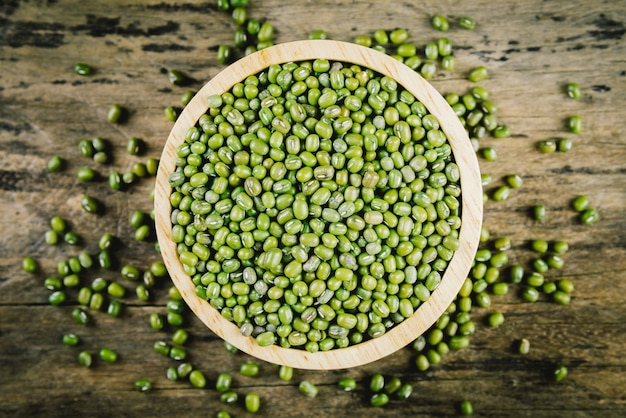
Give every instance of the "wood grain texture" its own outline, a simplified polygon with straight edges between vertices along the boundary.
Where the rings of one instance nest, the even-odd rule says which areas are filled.
[[[626,163],[626,61],[626,4],[613,1],[547,1],[383,2],[360,0],[283,2],[276,0],[250,3],[250,16],[265,17],[277,26],[276,42],[303,40],[311,29],[326,28],[331,39],[346,41],[377,29],[409,28],[411,39],[420,46],[442,35],[429,28],[429,16],[439,12],[452,18],[469,15],[479,23],[473,32],[453,28],[446,34],[455,46],[456,70],[438,73],[432,83],[441,93],[466,91],[470,85],[464,77],[471,68],[485,64],[491,76],[482,83],[498,106],[498,118],[512,128],[511,139],[484,139],[499,152],[497,162],[480,161],[480,168],[495,178],[485,189],[490,194],[506,174],[521,174],[525,184],[505,202],[487,202],[483,221],[492,235],[512,238],[511,261],[528,265],[534,256],[527,244],[532,238],[563,239],[571,244],[563,270],[549,272],[549,278],[570,278],[576,286],[571,306],[563,307],[544,301],[533,304],[522,302],[515,287],[508,296],[493,298],[492,308],[472,310],[478,329],[470,348],[446,355],[441,364],[421,373],[414,368],[415,354],[410,347],[375,363],[343,371],[296,371],[292,382],[279,381],[275,367],[263,362],[259,377],[241,377],[236,370],[250,356],[226,354],[221,341],[189,314],[189,360],[208,377],[210,389],[202,390],[165,379],[165,368],[177,363],[152,351],[156,339],[170,340],[172,333],[152,331],[147,323],[150,312],[164,312],[168,283],[162,282],[149,303],[138,302],[133,294],[135,283],[122,282],[129,289],[122,320],[94,312],[92,326],[78,327],[69,316],[75,300],[62,307],[49,307],[42,279],[55,273],[57,261],[77,254],[82,248],[96,254],[99,235],[109,231],[123,239],[115,253],[116,270],[87,272],[85,282],[98,275],[117,280],[122,264],[145,266],[158,259],[151,242],[135,243],[127,218],[134,209],[150,212],[152,180],[144,179],[125,192],[112,192],[104,179],[88,185],[75,180],[78,167],[94,166],[105,179],[111,170],[128,171],[134,161],[159,155],[172,125],[163,116],[164,106],[180,106],[179,98],[186,89],[197,90],[224,68],[216,63],[217,45],[231,42],[233,26],[228,15],[217,11],[212,1],[163,2],[158,0],[140,2],[14,1],[0,3],[0,244],[0,416],[185,416],[210,415],[223,408],[238,416],[247,416],[242,406],[223,406],[213,386],[218,372],[231,371],[238,393],[258,392],[264,401],[259,415],[277,417],[350,416],[457,416],[459,400],[470,399],[478,416],[608,416],[626,416],[626,360],[626,309],[622,306],[626,289]],[[410,401],[393,400],[388,407],[374,410],[368,406],[368,379],[375,371],[398,376],[415,386]],[[82,246],[47,247],[42,240],[51,215],[61,214],[83,238]],[[111,141],[113,165],[98,166],[79,155],[76,145],[80,139],[99,136]],[[98,363],[91,369],[82,369],[75,360],[79,349],[95,351],[106,345],[120,351],[120,361],[113,365]],[[586,194],[603,217],[595,226],[582,226],[569,203],[578,194]],[[541,154],[535,150],[538,140],[571,135],[575,145],[569,153]],[[82,193],[90,193],[105,203],[106,213],[98,218],[83,214],[79,204]],[[106,111],[115,102],[130,110],[126,123],[114,125],[106,122]],[[123,149],[129,136],[141,137],[148,144],[145,156],[128,156]],[[298,392],[297,383],[307,378],[320,387],[320,397],[308,400]],[[584,132],[574,136],[565,131],[564,120],[574,113],[583,117]],[[34,276],[21,272],[20,261],[28,253],[41,263],[41,273]],[[172,86],[165,73],[175,67],[193,78],[188,86]],[[495,310],[505,312],[506,324],[494,329],[482,325],[483,316]],[[336,381],[346,375],[359,380],[359,390],[348,394],[338,391]],[[580,84],[584,95],[578,102],[565,97],[562,86],[571,80]],[[46,162],[53,153],[67,159],[62,173],[46,173]],[[528,218],[529,207],[545,203],[549,215],[541,225]],[[156,388],[143,395],[132,388],[135,378],[151,377]],[[557,386],[549,376],[556,364],[567,364],[569,377]],[[64,347],[59,340],[65,332],[75,332],[84,340],[81,347]],[[511,346],[522,336],[532,341],[529,356],[516,355]],[[71,69],[76,62],[88,62],[96,71],[89,77],[76,76]]]

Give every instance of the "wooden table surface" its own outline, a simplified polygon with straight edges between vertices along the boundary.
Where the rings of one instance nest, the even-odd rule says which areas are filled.
[[[238,393],[258,392],[263,402],[258,415],[276,417],[365,416],[455,416],[461,399],[471,399],[477,416],[626,416],[626,256],[626,39],[626,3],[622,1],[463,1],[388,2],[368,0],[250,1],[249,16],[270,21],[276,27],[275,42],[303,39],[314,29],[325,29],[331,39],[348,41],[378,29],[406,28],[419,47],[443,35],[430,27],[429,17],[439,12],[453,20],[466,14],[478,21],[475,31],[462,30],[454,23],[446,34],[455,45],[456,68],[450,72],[440,71],[431,82],[439,91],[465,93],[472,85],[465,76],[470,69],[485,64],[491,76],[482,83],[498,106],[498,120],[511,127],[510,139],[484,139],[480,146],[493,146],[499,155],[496,161],[480,160],[481,169],[495,180],[484,189],[489,194],[510,174],[519,174],[525,182],[506,201],[486,203],[484,222],[493,237],[511,237],[510,262],[528,266],[535,255],[528,248],[529,239],[564,240],[570,244],[563,269],[546,272],[548,279],[569,278],[575,285],[571,305],[562,306],[543,299],[536,303],[523,302],[515,285],[507,296],[492,296],[492,308],[471,310],[477,329],[469,348],[445,355],[441,363],[422,373],[415,366],[416,353],[409,347],[375,363],[348,370],[321,372],[295,370],[293,381],[281,381],[273,364],[261,363],[259,377],[241,377],[238,366],[253,359],[243,354],[232,355],[198,320],[187,314],[189,361],[208,377],[208,389],[195,389],[187,382],[168,382],[164,370],[177,363],[152,351],[155,340],[170,340],[171,332],[151,330],[148,320],[149,313],[166,311],[168,281],[157,286],[149,303],[135,299],[133,283],[119,280],[119,272],[93,269],[80,274],[85,285],[97,276],[120,281],[128,288],[122,318],[112,318],[103,312],[91,312],[91,325],[77,325],[69,315],[76,302],[76,291],[63,306],[49,306],[43,279],[56,274],[56,263],[85,251],[96,255],[99,236],[108,231],[122,240],[114,254],[118,266],[130,263],[144,269],[159,258],[152,242],[135,242],[128,220],[132,210],[150,211],[152,180],[143,179],[125,192],[110,190],[106,180],[85,184],[75,178],[79,167],[94,166],[104,178],[113,170],[127,172],[134,162],[158,155],[172,125],[162,114],[166,106],[181,107],[180,98],[187,89],[195,90],[225,67],[216,62],[217,46],[231,41],[234,27],[228,14],[217,10],[214,1],[17,1],[0,1],[0,370],[0,416],[213,416],[222,408],[237,416],[248,416],[242,405],[222,406],[213,385],[219,372],[231,372]],[[384,408],[369,407],[368,378],[377,371],[413,384],[414,392],[408,401],[394,399]],[[43,236],[53,215],[61,215],[82,238],[81,245],[46,246]],[[113,162],[101,167],[79,155],[77,141],[98,136],[111,143]],[[78,365],[77,353],[83,349],[95,353],[104,346],[118,350],[119,360],[113,365],[98,360],[89,370]],[[582,225],[570,201],[584,193],[602,216],[595,225]],[[570,136],[574,148],[568,153],[541,154],[535,146],[540,140]],[[85,192],[101,200],[107,209],[102,216],[86,215],[79,206]],[[106,121],[107,109],[116,102],[128,109],[127,121],[115,125]],[[128,156],[124,146],[131,135],[143,139],[148,147],[142,156]],[[307,379],[319,386],[319,397],[308,399],[298,392],[298,382]],[[166,70],[177,69],[193,78],[189,86],[171,85]],[[343,376],[356,377],[360,387],[352,393],[340,392],[335,383]],[[568,133],[564,122],[569,115],[580,115],[585,126],[579,135]],[[484,316],[497,310],[505,313],[506,322],[496,329],[484,325]],[[40,271],[35,275],[22,272],[21,259],[28,254],[38,259]],[[540,224],[528,217],[530,208],[538,203],[547,206],[547,220]],[[66,159],[64,171],[48,174],[46,163],[55,153]],[[568,99],[562,89],[567,82],[578,82],[583,92],[581,100]],[[132,387],[136,378],[151,378],[154,386],[150,393],[139,393]],[[519,338],[529,338],[532,350],[525,357],[515,353],[514,344]],[[70,331],[81,336],[81,347],[64,347],[60,338]],[[72,72],[75,62],[89,62],[95,73],[82,77]],[[556,384],[551,375],[556,365],[567,365],[570,376]]]

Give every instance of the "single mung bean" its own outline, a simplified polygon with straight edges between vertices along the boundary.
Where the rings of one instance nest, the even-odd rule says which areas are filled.
[[[497,327],[503,324],[504,322],[504,315],[500,312],[494,312],[489,315],[487,321],[489,326],[493,327]]]
[[[314,30],[309,32],[308,37],[308,39],[327,39],[327,32],[321,29],[317,29],[319,30]]]
[[[469,72],[468,76],[468,80],[474,82],[478,82],[483,80],[487,78],[488,76],[488,71],[486,67],[484,66],[479,66],[474,68]]]
[[[351,391],[355,390],[357,386],[357,381],[353,378],[343,378],[338,381],[338,387],[344,391]]]
[[[595,223],[600,219],[600,215],[597,209],[592,208],[584,210],[581,214],[581,222],[586,225],[590,225]]]
[[[560,382],[566,378],[568,374],[568,369],[565,365],[560,365],[554,369],[554,379],[556,382]]]
[[[117,300],[111,300],[107,308],[107,314],[112,317],[119,317],[122,311],[123,306],[121,302]]]
[[[47,277],[44,281],[44,287],[49,290],[54,291],[60,290],[62,288],[63,284],[61,279],[57,277]]]
[[[495,161],[497,158],[497,154],[494,148],[492,147],[486,147],[482,149],[482,155],[485,160],[490,161]]]
[[[82,325],[87,325],[90,321],[89,315],[85,311],[80,308],[74,308],[71,313],[72,318],[78,323]]]
[[[169,357],[177,361],[182,361],[186,359],[187,355],[187,354],[186,350],[181,347],[171,347],[169,351]]]
[[[154,312],[155,313],[151,313],[149,317],[149,321],[151,328],[155,330],[159,330],[163,329],[164,325],[164,322],[163,317],[161,314]]]
[[[245,362],[247,363],[243,363],[240,367],[240,372],[243,376],[252,377],[258,375],[259,371],[259,365],[255,363],[249,362]]]
[[[257,413],[259,410],[261,406],[261,402],[260,397],[258,394],[252,392],[245,395],[244,401],[245,407],[247,412],[253,413]]]
[[[101,205],[99,201],[92,197],[88,195],[84,195],[81,200],[81,207],[82,207],[84,211],[90,214],[97,214],[101,212]]]
[[[79,62],[75,64],[73,68],[75,73],[78,75],[85,76],[89,75],[92,73],[92,69],[88,64]]]
[[[573,99],[577,99],[581,98],[582,95],[580,87],[577,83],[571,82],[566,85],[565,88],[567,96]]]
[[[547,252],[549,248],[549,243],[545,240],[540,239],[536,239],[531,241],[531,248],[535,251],[542,254]]]
[[[215,386],[218,391],[218,392],[223,393],[228,392],[230,389],[232,381],[232,377],[230,374],[226,373],[220,373],[217,378]]]
[[[64,165],[64,161],[63,160],[60,156],[56,155],[54,155],[48,160],[47,165],[47,170],[50,172],[57,172],[63,169]]]
[[[588,197],[584,195],[578,195],[572,202],[572,206],[574,210],[578,212],[582,212],[586,210],[589,206],[590,202]]]
[[[431,23],[433,27],[437,30],[442,31],[447,31],[449,28],[449,23],[446,17],[440,14],[435,14],[431,19]]]
[[[512,188],[516,189],[522,186],[523,181],[521,176],[514,174],[515,175],[510,175],[506,176],[506,181],[508,185]]]
[[[142,152],[145,145],[144,142],[140,139],[136,137],[130,137],[127,142],[126,147],[126,152],[130,155],[138,155]]]
[[[502,201],[507,200],[510,194],[510,188],[507,186],[501,186],[495,190],[492,196],[494,201]]]
[[[194,369],[192,364],[188,362],[181,362],[176,369],[177,376],[181,378],[185,378],[189,376],[190,374]],[[163,353],[161,354],[169,355],[169,351],[168,353]]]
[[[117,123],[122,121],[125,111],[124,107],[123,109],[119,104],[115,104],[111,105],[107,113],[107,118],[108,122],[113,123]]]
[[[412,385],[408,383],[404,383],[398,390],[395,395],[400,399],[408,399],[411,395],[413,391],[413,389]]]
[[[293,368],[289,366],[281,365],[279,369],[279,378],[284,381],[290,381],[293,377],[294,370]]]
[[[60,290],[55,290],[57,291],[53,291],[48,297],[48,300],[50,304],[54,306],[59,305],[65,302],[66,298],[66,295],[64,291]]]
[[[32,257],[29,256],[22,259],[22,268],[24,272],[31,273],[35,273],[38,271],[39,267],[37,261]]]
[[[109,348],[102,348],[99,352],[99,358],[104,361],[111,363],[115,363],[117,361],[118,357],[118,356],[117,352]]]
[[[189,377],[188,377],[191,384],[193,386],[197,388],[203,388],[205,387],[207,382],[205,377],[203,373],[199,370],[195,369],[189,373]]]
[[[178,110],[176,107],[172,106],[167,106],[163,109],[163,113],[166,119],[171,122],[175,122],[178,117]]]
[[[92,356],[90,352],[86,351],[81,351],[78,355],[78,361],[81,366],[86,367],[90,367],[92,363]]]
[[[237,403],[238,399],[238,395],[236,392],[232,391],[228,391],[223,393],[220,395],[220,402],[231,405]]]
[[[458,22],[457,22],[460,27],[467,30],[472,30],[475,28],[476,24],[475,20],[473,18],[466,16],[462,16],[458,18]]]
[[[518,345],[518,353],[524,355],[528,354],[530,350],[530,342],[527,338],[523,338],[519,340]]]
[[[369,387],[371,391],[376,392],[378,392],[382,390],[385,384],[385,379],[383,375],[381,374],[376,374],[371,377],[371,378]]]
[[[539,298],[540,295],[538,290],[535,288],[530,286],[526,286],[522,291],[522,298],[527,301],[530,302],[536,302]]]
[[[459,409],[462,415],[468,416],[473,414],[473,407],[472,403],[468,400],[463,400],[459,405]]]
[[[175,85],[182,85],[186,84],[189,80],[189,79],[185,74],[180,71],[176,69],[168,69],[167,72],[167,76],[170,82]]]
[[[318,395],[319,391],[316,385],[311,382],[311,381],[308,380],[304,380],[299,383],[299,389],[301,393],[308,397],[313,398],[314,398]]]
[[[536,205],[532,207],[533,220],[534,219],[540,222],[545,220],[546,212],[546,207],[543,205]]]
[[[94,162],[98,163],[99,164],[105,164],[109,162],[109,156],[107,152],[103,151],[99,151],[94,154],[93,158]]]
[[[559,138],[557,142],[557,148],[559,152],[568,152],[572,149],[573,145],[573,141],[569,138]]]
[[[171,366],[166,369],[166,378],[171,381],[175,381],[178,380],[178,373],[176,368]]]
[[[147,392],[151,390],[152,388],[152,383],[150,379],[144,378],[140,378],[142,379],[137,379],[134,384],[135,389],[140,392]]]
[[[407,40],[409,35],[407,30],[403,28],[399,28],[394,30],[389,33],[389,41],[394,44],[398,45],[403,43]]]
[[[574,115],[575,116],[570,116],[567,120],[567,126],[570,132],[578,134],[582,132],[583,126],[582,120],[580,116]]]
[[[497,126],[493,131],[493,136],[496,138],[506,138],[511,136],[511,132],[509,127],[505,125],[500,125],[502,126]]]
[[[537,143],[538,150],[543,153],[552,153],[556,151],[557,149],[557,145],[556,141],[552,140],[542,140]]]
[[[385,393],[375,393],[377,394],[372,395],[370,399],[370,405],[374,406],[375,407],[381,407],[387,405],[389,401],[389,396]]]
[[[567,293],[561,290],[556,290],[552,295],[553,300],[558,304],[563,305],[567,305],[569,304],[571,300],[571,296]]]

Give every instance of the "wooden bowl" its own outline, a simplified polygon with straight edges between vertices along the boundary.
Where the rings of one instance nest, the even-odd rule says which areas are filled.
[[[156,231],[163,258],[173,282],[192,311],[217,335],[248,354],[271,363],[286,365],[301,369],[342,369],[369,363],[384,357],[407,345],[423,333],[443,314],[457,294],[468,273],[478,245],[482,218],[482,191],[478,163],[465,130],[458,118],[442,96],[416,72],[392,58],[375,50],[344,42],[315,40],[286,43],[267,48],[245,57],[231,65],[203,86],[182,112],[174,126],[164,147],[156,180],[155,209]],[[222,317],[219,311],[195,294],[195,286],[180,264],[172,235],[169,175],[175,170],[176,147],[183,142],[186,133],[207,110],[206,98],[210,95],[223,93],[250,75],[258,73],[271,65],[295,61],[313,60],[318,58],[357,64],[393,78],[425,105],[429,112],[436,116],[452,148],[455,161],[460,171],[462,224],[459,235],[460,246],[449,263],[440,284],[425,303],[419,306],[413,316],[394,326],[382,336],[351,346],[323,352],[310,353],[303,349],[283,348],[277,345],[263,347],[258,345],[253,337],[243,337],[238,326]]]

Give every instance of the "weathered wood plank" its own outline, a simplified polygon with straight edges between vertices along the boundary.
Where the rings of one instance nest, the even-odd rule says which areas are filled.
[[[429,28],[429,16],[440,11],[452,19],[467,14],[479,22],[474,32],[453,28],[446,34],[455,45],[456,69],[438,74],[432,84],[443,93],[469,90],[465,75],[474,66],[486,64],[491,76],[482,83],[498,106],[498,119],[512,128],[513,136],[504,140],[486,139],[480,144],[493,146],[498,152],[497,162],[480,161],[482,171],[492,174],[494,182],[484,189],[489,193],[510,173],[521,174],[525,184],[505,202],[487,202],[484,221],[492,235],[512,238],[511,261],[528,266],[535,255],[527,248],[529,239],[563,239],[570,243],[563,270],[548,272],[548,279],[570,278],[576,286],[571,306],[521,302],[515,285],[509,295],[495,298],[490,310],[472,310],[478,330],[469,349],[446,355],[441,365],[419,373],[413,365],[415,354],[409,347],[376,363],[350,370],[327,372],[296,371],[293,382],[280,381],[273,366],[263,363],[261,376],[244,379],[236,370],[251,357],[226,353],[220,341],[191,317],[188,349],[192,363],[206,373],[211,387],[220,371],[232,372],[239,392],[257,391],[263,399],[263,417],[358,416],[456,416],[458,401],[470,398],[479,416],[626,416],[625,384],[626,312],[622,305],[626,287],[626,165],[626,93],[626,4],[613,1],[565,1],[377,2],[372,0],[300,2],[267,1],[250,3],[248,14],[274,22],[278,43],[305,38],[311,29],[326,28],[330,38],[345,41],[380,28],[407,27],[418,46],[444,35]],[[65,416],[212,415],[223,407],[238,416],[245,415],[242,406],[222,406],[214,389],[202,391],[165,379],[165,368],[174,362],[151,351],[154,340],[172,336],[149,329],[148,314],[165,308],[167,283],[162,284],[149,304],[134,302],[134,283],[124,282],[129,294],[123,320],[108,318],[104,312],[94,315],[95,325],[82,329],[68,316],[72,306],[49,307],[42,279],[55,273],[56,263],[85,249],[95,255],[100,234],[111,231],[124,241],[115,254],[119,262],[114,271],[91,270],[83,274],[85,284],[98,274],[117,281],[121,262],[146,267],[158,258],[151,243],[134,243],[128,217],[135,208],[149,212],[152,180],[145,180],[125,192],[111,192],[105,180],[85,185],[76,180],[76,169],[91,165],[105,178],[111,170],[127,171],[134,162],[159,154],[171,125],[163,116],[164,106],[177,106],[184,90],[196,90],[223,68],[215,62],[218,45],[231,42],[233,25],[228,14],[218,12],[213,1],[190,0],[174,4],[155,0],[91,2],[60,0],[42,2],[11,1],[0,4],[0,309],[0,416]],[[393,401],[388,408],[373,410],[368,405],[367,378],[378,371],[414,384],[414,393],[410,401]],[[51,216],[60,213],[85,240],[81,246],[46,247],[42,239]],[[113,165],[99,166],[79,155],[76,145],[80,139],[100,136],[111,142]],[[79,349],[96,350],[109,344],[120,351],[120,363],[83,369],[76,363]],[[569,202],[578,194],[587,194],[603,218],[594,226],[581,226]],[[569,153],[541,154],[535,150],[539,140],[570,135],[575,145]],[[106,203],[106,215],[95,218],[84,214],[78,205],[82,193],[90,193]],[[117,125],[106,123],[106,111],[115,102],[130,110],[127,122]],[[129,156],[123,149],[130,135],[147,141],[147,153],[140,157]],[[42,273],[34,277],[20,271],[20,259],[28,253],[41,261]],[[307,378],[319,385],[321,395],[312,401],[298,393],[297,382]],[[180,69],[194,80],[187,86],[174,86],[167,81],[166,69]],[[483,316],[496,309],[505,313],[506,323],[495,330],[482,325]],[[583,117],[584,131],[579,135],[568,134],[563,120],[574,113]],[[45,169],[47,159],[56,153],[66,158],[65,171],[51,175]],[[152,377],[156,388],[149,394],[138,394],[131,385],[137,377]],[[565,98],[562,87],[571,80],[580,84],[584,94],[579,102]],[[341,393],[334,385],[346,374],[360,381],[355,393]],[[545,203],[548,217],[541,225],[527,217],[530,206]],[[555,365],[568,364],[570,376],[556,385],[548,376]],[[84,340],[82,347],[64,347],[59,340],[65,332],[77,332]],[[96,72],[90,77],[75,76],[71,67],[80,60],[90,63]],[[532,341],[529,356],[515,355],[512,346],[522,336]]]

